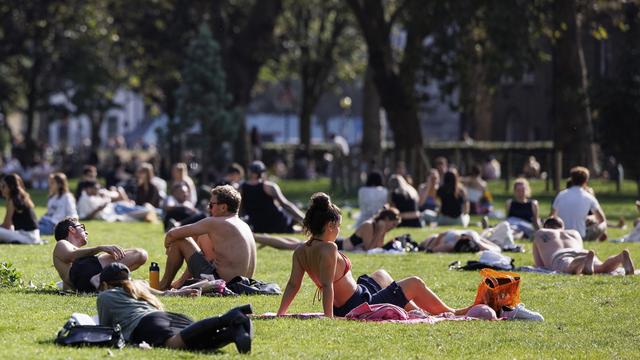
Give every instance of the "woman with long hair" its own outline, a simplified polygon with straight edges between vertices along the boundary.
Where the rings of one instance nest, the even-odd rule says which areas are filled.
[[[60,172],[49,174],[48,181],[49,194],[47,204],[47,213],[39,220],[38,225],[41,235],[53,235],[55,225],[59,222],[68,217],[78,218],[76,204],[76,200],[70,191],[67,178],[65,174]]]
[[[159,208],[162,200],[158,189],[152,182],[154,175],[153,166],[149,163],[142,163],[136,172],[136,176],[137,184],[135,200],[136,205],[143,206],[150,204],[155,208]]]
[[[283,295],[277,315],[284,315],[300,289],[303,278],[306,272],[318,288],[318,292],[321,296],[324,314],[328,317],[343,316],[359,305],[365,302],[371,304],[390,303],[408,310],[422,310],[432,314],[441,314],[445,312],[452,312],[456,314],[465,314],[469,308],[455,309],[448,306],[426,286],[423,280],[417,277],[411,277],[395,282],[385,270],[378,270],[369,276],[364,275],[354,280],[351,271],[351,263],[348,257],[339,251],[335,241],[340,231],[341,217],[341,210],[331,202],[329,196],[323,193],[316,193],[311,198],[311,204],[305,216],[303,223],[304,230],[309,239],[304,245],[297,247],[293,254],[293,263],[290,277]]]
[[[393,207],[397,208],[400,214],[402,221],[399,226],[404,227],[422,227],[422,223],[418,209],[418,204],[419,196],[417,191],[405,179],[402,175],[396,174],[390,176],[388,184],[389,192],[389,204]]]
[[[360,211],[360,215],[356,221],[355,226],[357,228],[365,221],[369,219],[377,213],[377,212],[384,207],[388,200],[388,190],[383,185],[383,179],[382,174],[376,171],[372,171],[367,176],[365,185],[358,190],[358,206]]]
[[[440,201],[440,208],[437,223],[440,225],[460,225],[467,228],[470,219],[469,214],[469,202],[467,198],[467,194],[459,179],[458,172],[454,170],[450,170],[444,173],[442,186],[438,189],[437,194]]]
[[[39,230],[37,224],[37,219],[34,210],[35,206],[29,195],[26,191],[22,180],[18,174],[9,174],[4,176],[0,182],[0,192],[6,203],[6,210],[4,220],[0,226],[0,243],[34,244],[38,244],[42,243]]]
[[[250,352],[253,333],[252,322],[246,315],[252,313],[251,305],[246,305],[233,309],[222,316],[208,318],[195,322],[186,316],[181,314],[165,312],[162,304],[145,283],[131,280],[129,270],[126,265],[117,262],[110,264],[103,269],[100,275],[100,292],[97,299],[97,308],[101,325],[110,326],[120,325],[125,340],[136,344],[145,342],[153,346],[181,349],[196,350],[214,350],[231,343],[235,343],[239,352],[244,353]]]
[[[384,245],[384,240],[387,233],[394,228],[398,226],[401,222],[400,214],[398,210],[392,207],[385,205],[377,214],[363,222],[350,237],[343,239],[337,239],[336,242],[338,249],[347,251],[362,250],[366,251],[377,248],[382,248]]]

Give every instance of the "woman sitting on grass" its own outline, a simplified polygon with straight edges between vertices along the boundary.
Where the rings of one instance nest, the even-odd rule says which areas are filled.
[[[422,223],[420,218],[420,214],[418,210],[418,204],[419,196],[417,191],[405,179],[401,174],[395,174],[390,177],[388,184],[389,190],[389,204],[399,210],[402,221],[400,226],[405,227],[422,227]]]
[[[103,269],[100,275],[100,293],[97,299],[97,308],[101,325],[110,326],[120,325],[126,341],[137,344],[145,342],[155,347],[162,347],[193,350],[214,350],[234,342],[239,352],[246,353],[250,351],[253,331],[251,321],[246,314],[252,313],[251,305],[245,305],[231,310],[222,316],[209,318],[194,322],[185,315],[163,311],[163,305],[144,283],[131,280],[129,270],[123,263],[112,263]]]
[[[49,175],[48,179],[49,195],[47,203],[47,213],[39,220],[38,224],[41,235],[53,235],[55,225],[59,222],[68,217],[78,218],[76,206],[76,201],[69,189],[67,178],[65,174],[60,172],[56,172]]]
[[[509,199],[506,204],[507,216],[507,222],[517,231],[522,232],[525,238],[532,239],[534,231],[540,229],[539,206],[537,200],[531,199],[531,192],[529,182],[524,178],[519,178],[515,180],[513,187],[513,199]]]
[[[361,275],[356,282],[351,274],[351,263],[348,257],[338,251],[335,241],[339,233],[341,220],[341,210],[331,202],[329,196],[323,193],[316,193],[311,198],[311,205],[304,218],[303,227],[309,239],[304,246],[297,247],[293,255],[293,262],[291,274],[281,301],[278,315],[284,315],[300,288],[305,273],[309,274],[321,294],[324,313],[327,317],[344,316],[350,311],[364,302],[371,304],[390,303],[409,310],[423,310],[434,315],[446,312],[453,312],[460,315],[466,313],[469,308],[455,309],[448,306],[417,277],[411,277],[395,282],[385,270],[378,270],[369,276]]]
[[[0,226],[0,243],[33,244],[42,244],[34,210],[35,206],[29,195],[26,191],[22,180],[18,174],[9,174],[4,176],[0,182],[0,192],[6,201],[6,210],[4,220]]]
[[[343,239],[337,239],[336,242],[338,249],[347,251],[362,250],[366,251],[377,248],[383,248],[385,235],[391,230],[400,224],[401,220],[399,210],[385,205],[375,216],[368,219],[362,223],[350,237]]]

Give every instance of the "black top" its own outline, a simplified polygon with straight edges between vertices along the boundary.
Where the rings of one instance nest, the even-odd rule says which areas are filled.
[[[349,238],[353,246],[355,247],[363,243],[363,239],[355,233],[351,235],[350,238]]]
[[[33,208],[26,208],[18,209],[16,208],[13,214],[12,218],[12,222],[15,230],[32,231],[38,229],[37,222],[37,218]]]
[[[91,182],[92,181],[82,180],[78,182],[77,187],[75,193],[75,198],[79,200],[82,193],[82,192]]]
[[[396,208],[397,208],[399,212],[407,212],[418,211],[418,204],[417,200],[412,198],[408,194],[404,194],[395,192],[391,194],[391,201]],[[420,219],[417,218],[413,219],[402,219],[402,220],[398,227],[423,227]]]
[[[141,206],[145,204],[145,203],[149,203],[155,207],[159,209],[161,200],[158,188],[154,184],[150,183],[146,191],[144,189],[142,186],[138,186],[136,190],[136,194],[135,201],[136,205],[140,205]]]
[[[455,194],[447,193],[441,188],[438,188],[437,195],[441,201],[440,214],[453,218],[457,218],[461,216],[463,206],[466,200],[464,196],[455,196]]]
[[[529,200],[523,203],[515,200],[512,200],[509,207],[507,217],[516,217],[529,222],[533,223],[533,201]]]
[[[291,233],[292,231],[287,215],[275,203],[273,198],[264,191],[264,184],[261,182],[255,185],[251,185],[245,182],[241,186],[241,193],[242,197],[241,206],[241,212],[248,217],[247,222],[255,233]]]

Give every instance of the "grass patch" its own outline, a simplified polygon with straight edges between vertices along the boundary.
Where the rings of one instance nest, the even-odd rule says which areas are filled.
[[[256,334],[251,357],[260,358],[416,358],[617,358],[640,358],[639,341],[640,312],[637,305],[639,277],[577,276],[555,276],[523,273],[522,278],[522,302],[545,315],[545,323],[509,322],[445,322],[434,325],[407,326],[394,324],[375,324],[345,321],[281,319],[255,322]],[[107,349],[74,349],[57,347],[52,342],[57,330],[73,312],[96,313],[94,296],[61,296],[47,292],[13,287],[0,289],[0,357],[5,358],[95,358],[109,356]],[[472,302],[480,278],[476,272],[447,271],[447,265],[454,260],[468,261],[477,257],[469,254],[411,254],[403,256],[351,254],[355,276],[385,267],[396,279],[418,274],[447,303],[457,308]],[[124,247],[142,247],[149,251],[150,261],[158,261],[164,268],[163,235],[161,225],[139,224],[110,224],[92,221],[87,223],[91,245],[116,243]],[[40,246],[0,245],[0,262],[10,262],[26,283],[47,284],[58,280],[50,258],[54,240],[46,236],[50,243]],[[161,299],[168,310],[183,313],[197,319],[221,313],[234,306],[251,302],[258,313],[276,311],[281,297],[254,297],[233,298]],[[262,247],[258,252],[257,279],[278,282],[283,288],[290,272],[291,253]],[[595,187],[606,214],[611,218],[622,216],[630,221],[637,216],[633,205],[635,184],[627,183],[620,194],[596,183]],[[198,358],[204,354],[158,349],[150,351],[127,348],[111,351],[114,358],[162,359],[167,358]],[[311,193],[330,189],[326,179],[312,182],[289,181],[281,183],[284,193],[293,200],[306,204]],[[321,311],[321,304],[312,302],[315,287],[307,278],[291,307],[290,312]],[[602,258],[616,253],[626,246],[640,265],[640,244],[589,243],[588,247],[595,249]],[[544,184],[535,182],[534,195],[541,202],[542,214],[547,214],[554,194],[543,192]],[[391,235],[410,233],[414,239],[421,239],[442,229],[395,229]],[[507,195],[502,182],[491,184],[498,208],[503,208]],[[531,243],[521,242],[528,251],[523,254],[512,254],[518,265],[532,265]],[[39,217],[45,210],[46,196],[45,192],[33,192]],[[221,356],[240,357],[233,346],[222,349]],[[342,235],[348,236],[353,219],[346,216]],[[353,196],[336,196],[338,202],[355,204]],[[134,273],[135,278],[147,278],[147,267]],[[613,229],[610,237],[622,236],[626,231]],[[4,204],[0,203],[0,216],[4,216]]]

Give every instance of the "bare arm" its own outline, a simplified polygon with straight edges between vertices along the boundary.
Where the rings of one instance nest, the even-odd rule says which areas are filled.
[[[285,197],[281,191],[279,186],[274,183],[265,183],[264,186],[265,192],[276,199],[289,214],[293,216],[296,221],[301,223],[304,218],[304,213],[299,209]]]
[[[600,207],[597,207],[593,212],[595,216],[597,221],[601,224],[606,222],[606,218],[604,214],[604,213]]]
[[[300,289],[301,283],[303,279],[304,275],[304,271],[302,267],[299,263],[296,258],[298,253],[294,252],[292,263],[292,268],[290,276],[282,298],[280,306],[277,313],[279,315],[283,315],[287,312],[288,308]]]
[[[539,215],[539,205],[537,200],[532,200],[532,211],[533,215],[532,220],[532,224],[535,230],[537,230],[541,228],[541,223]]]
[[[190,224],[174,228],[168,231],[165,236],[165,248],[168,248],[174,241],[191,237],[196,238],[201,235],[208,233],[215,228],[215,224],[216,220],[212,217],[208,217],[193,224]]]
[[[0,226],[3,228],[8,229],[12,229],[13,224],[12,223],[12,217],[14,213],[15,209],[13,203],[10,199],[7,199],[6,206],[6,212],[5,217],[3,222]]]
[[[117,260],[121,259],[125,256],[124,250],[119,247],[114,245],[110,246],[100,246],[88,248],[75,248],[72,244],[65,240],[61,240],[56,243],[54,251],[54,256],[66,263],[71,263],[77,259],[98,254],[98,253],[105,252],[111,254]]]
[[[539,232],[536,232],[534,236],[533,247],[533,253],[534,263],[536,267],[545,267],[541,256],[538,247],[538,240],[539,242],[538,236]]]

